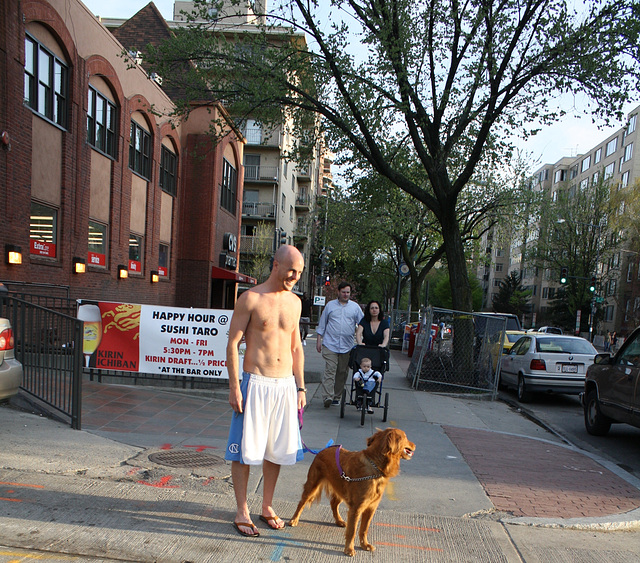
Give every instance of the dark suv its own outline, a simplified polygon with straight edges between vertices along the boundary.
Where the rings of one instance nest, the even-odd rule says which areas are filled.
[[[609,430],[612,423],[626,423],[640,428],[640,326],[626,340],[618,352],[613,357],[610,353],[596,354],[594,364],[588,368],[585,381],[585,391],[580,395],[584,410],[585,427],[590,434],[598,436],[605,435]]]

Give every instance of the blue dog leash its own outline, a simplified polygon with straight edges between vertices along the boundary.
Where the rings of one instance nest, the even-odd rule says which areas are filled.
[[[303,452],[308,452],[317,455],[323,449],[330,447],[335,442],[331,438],[324,447],[319,450],[314,450],[308,447],[302,439],[301,436],[301,440],[303,448]],[[303,423],[303,415],[304,409],[299,409],[298,411],[299,427],[302,431]]]

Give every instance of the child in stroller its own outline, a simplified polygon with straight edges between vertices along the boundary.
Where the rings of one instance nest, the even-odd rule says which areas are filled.
[[[360,412],[360,424],[364,425],[366,415],[373,412],[372,408],[383,408],[383,422],[387,421],[389,402],[389,393],[384,393],[384,401],[382,388],[384,384],[384,377],[389,365],[389,352],[387,348],[376,346],[357,345],[352,349],[348,366],[353,370],[350,392],[346,387],[343,391],[340,403],[340,418],[344,418],[346,405],[362,405]],[[369,380],[369,390],[364,389],[365,378]],[[363,382],[362,390],[358,384],[358,378]],[[362,363],[366,359],[370,362],[366,366]],[[374,376],[370,371],[378,374],[379,378]],[[367,378],[362,377],[366,372]]]
[[[356,395],[356,406],[358,410],[363,409],[363,401],[365,394],[367,397],[367,413],[372,415],[373,409],[368,405],[375,402],[375,392],[382,378],[381,372],[372,369],[372,362],[370,358],[365,357],[361,359],[359,369],[353,375],[353,379]]]

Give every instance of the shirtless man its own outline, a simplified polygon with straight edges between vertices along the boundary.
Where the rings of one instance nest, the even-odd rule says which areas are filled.
[[[304,358],[299,329],[301,301],[292,291],[299,279],[304,266],[303,257],[295,247],[283,244],[275,253],[272,271],[267,281],[243,293],[238,299],[230,325],[227,350],[227,363],[230,390],[229,402],[234,411],[225,458],[232,461],[231,473],[237,505],[234,525],[241,536],[256,537],[260,534],[252,521],[247,504],[247,488],[251,465],[262,465],[264,481],[262,511],[259,518],[273,529],[284,528],[284,522],[275,515],[272,504],[275,488],[281,465],[291,465],[303,458],[297,412],[306,406],[306,390],[304,384]],[[239,346],[244,335],[246,346],[243,365],[243,379],[239,382]]]

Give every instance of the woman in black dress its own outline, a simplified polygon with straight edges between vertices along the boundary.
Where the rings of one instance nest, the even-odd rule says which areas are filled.
[[[387,347],[390,336],[390,325],[389,320],[385,317],[380,304],[378,301],[370,301],[367,305],[364,311],[364,316],[357,327],[356,334],[356,340],[358,345]]]

